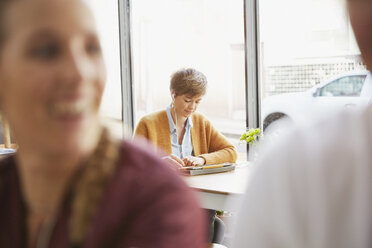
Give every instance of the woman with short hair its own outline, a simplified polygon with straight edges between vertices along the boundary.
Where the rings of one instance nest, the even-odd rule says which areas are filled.
[[[152,142],[157,147],[168,155],[166,158],[176,167],[223,163],[226,162],[235,162],[237,157],[237,153],[235,148],[221,133],[216,130],[208,119],[199,113],[195,112],[206,92],[207,86],[207,78],[203,73],[191,68],[180,69],[171,76],[170,87],[172,102],[166,109],[143,117],[138,124],[135,131],[135,136],[141,136]]]
[[[171,165],[177,168],[181,168],[185,166],[194,166],[208,164],[215,164],[227,162],[235,163],[237,157],[237,153],[235,148],[221,133],[217,131],[206,117],[199,113],[195,112],[202,99],[206,93],[207,85],[207,78],[203,73],[191,68],[177,70],[171,77],[170,90],[172,102],[166,109],[143,117],[138,124],[135,132],[135,136],[141,136],[146,138],[168,155],[163,158],[169,161]],[[219,243],[223,240],[224,228],[223,222],[215,216],[217,211],[208,209],[209,223],[209,241],[215,243]]]

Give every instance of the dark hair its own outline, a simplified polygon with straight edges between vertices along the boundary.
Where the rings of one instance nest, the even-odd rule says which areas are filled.
[[[186,69],[181,69],[172,74],[171,79],[170,86],[170,90],[175,92],[176,96],[185,94],[190,96],[205,95],[207,86],[207,80],[206,76],[202,73],[192,68],[184,68]]]

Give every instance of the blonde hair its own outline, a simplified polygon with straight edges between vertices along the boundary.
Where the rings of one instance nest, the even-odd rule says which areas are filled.
[[[172,74],[170,84],[170,90],[174,92],[176,96],[181,95],[187,95],[192,96],[205,95],[207,86],[207,80],[206,76],[202,73],[192,68],[184,68],[179,70]]]

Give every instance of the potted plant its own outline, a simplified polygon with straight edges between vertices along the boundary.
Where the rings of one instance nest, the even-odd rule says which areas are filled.
[[[262,137],[261,131],[260,128],[250,128],[252,129],[248,129],[241,135],[240,140],[243,143],[255,146],[258,142],[260,137]],[[252,149],[249,150],[249,159],[247,160],[257,160],[258,156],[258,154],[257,150],[252,148]]]
[[[262,137],[260,128],[250,128],[252,129],[247,129],[246,132],[243,133],[240,138],[240,141],[244,141],[247,144],[256,144],[258,141],[259,137]]]

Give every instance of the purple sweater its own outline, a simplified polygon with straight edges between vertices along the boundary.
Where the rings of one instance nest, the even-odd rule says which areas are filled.
[[[85,239],[83,247],[114,247],[193,248],[206,247],[206,236],[205,215],[198,205],[192,192],[178,175],[161,160],[137,145],[127,142],[123,142],[120,161],[114,176],[108,185],[97,213],[92,222],[92,226]],[[23,202],[18,173],[14,158],[10,157],[0,162],[0,247],[24,248],[27,243],[25,231],[25,207]],[[57,248],[62,247],[69,247],[69,230],[68,223],[70,212],[68,204],[65,205],[58,216],[57,223],[53,231],[49,247]]]

